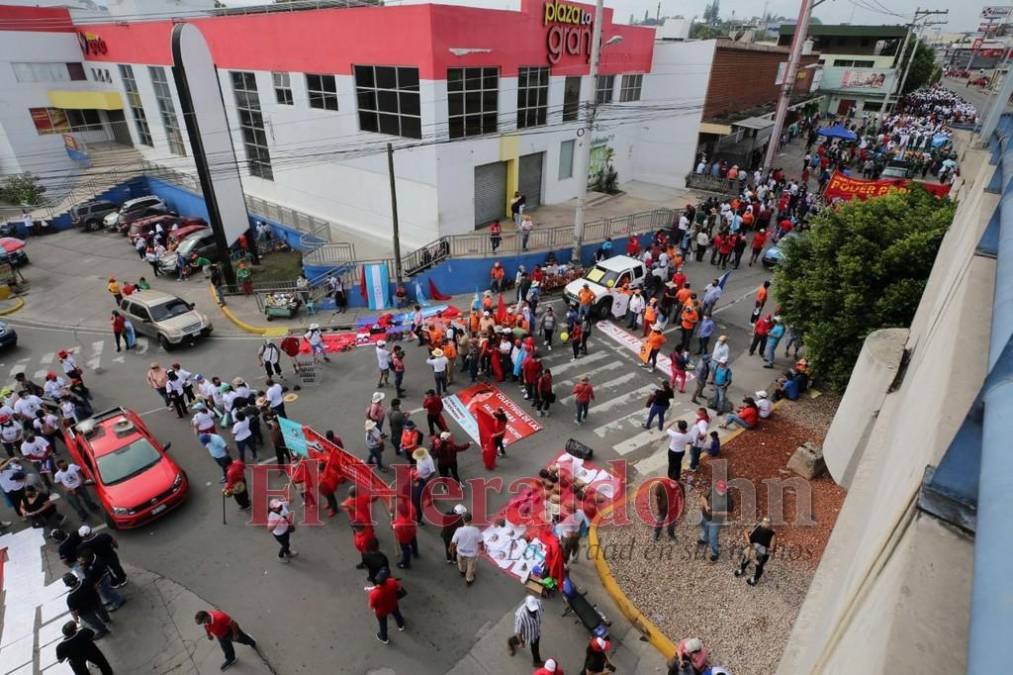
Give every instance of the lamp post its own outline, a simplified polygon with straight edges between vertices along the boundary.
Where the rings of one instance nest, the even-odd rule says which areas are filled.
[[[589,75],[591,86],[591,100],[583,128],[584,143],[581,147],[580,167],[577,200],[574,224],[574,243],[571,259],[579,263],[583,241],[588,174],[591,156],[592,135],[597,108],[597,79],[601,48],[622,42],[622,36],[617,35],[610,38],[605,45],[601,45],[601,28],[603,13],[603,0],[596,0],[591,49]]]

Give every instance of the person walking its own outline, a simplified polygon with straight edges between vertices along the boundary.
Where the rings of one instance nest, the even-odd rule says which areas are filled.
[[[518,226],[518,231],[520,232],[521,242],[521,250],[526,251],[531,233],[534,229],[535,225],[531,216],[527,214],[524,214]]]
[[[670,364],[671,374],[669,383],[672,390],[678,381],[679,393],[685,393],[685,388],[687,376],[687,370],[690,360],[689,353],[686,348],[681,348],[673,351],[670,357]]]
[[[551,306],[548,306],[539,321],[539,326],[542,332],[543,342],[548,351],[552,352],[552,342],[557,323],[557,318]]]
[[[97,557],[92,547],[82,541],[77,551],[77,568],[83,576],[83,584],[90,584],[95,587],[106,610],[110,612],[115,612],[127,602],[112,586],[113,577],[107,564]]]
[[[238,411],[234,413],[234,422],[231,429],[234,441],[236,445],[239,458],[245,462],[246,456],[246,452],[248,449],[255,463],[258,459],[257,450],[255,445],[251,428],[251,421],[243,411]]]
[[[391,367],[391,352],[387,349],[385,340],[380,340],[376,342],[375,353],[378,365],[378,380],[376,386],[380,387],[387,386]]]
[[[115,304],[117,307],[121,306],[123,299],[122,290],[117,280],[113,277],[109,277],[107,285],[107,291],[114,299]]]
[[[773,323],[768,331],[764,354],[765,368],[773,368],[778,345],[785,333],[786,327],[779,316],[773,316]]]
[[[249,646],[257,652],[257,642],[253,637],[244,632],[236,621],[229,615],[221,610],[199,610],[195,615],[195,623],[199,626],[203,626],[208,640],[217,640],[224,654],[225,661],[221,666],[221,670],[225,670],[237,662],[233,642]]]
[[[655,389],[649,397],[647,403],[648,413],[643,426],[646,429],[650,429],[656,416],[658,420],[658,430],[663,432],[665,414],[669,408],[671,401],[674,396],[674,391],[667,381],[664,381],[659,388]]]
[[[403,387],[403,381],[406,369],[405,366],[405,355],[402,349],[399,345],[395,345],[392,350],[391,355],[391,368],[394,373],[394,377],[395,395],[400,398],[404,398],[406,393]]]
[[[183,419],[186,414],[186,406],[184,400],[184,390],[183,381],[175,372],[167,371],[166,378],[165,392],[170,402],[170,409],[175,409],[178,419]]]
[[[107,635],[110,631],[108,624],[111,620],[108,612],[103,605],[98,593],[94,586],[85,583],[73,572],[66,572],[61,579],[68,590],[66,597],[66,604],[74,620],[85,625],[95,633],[93,639],[97,640]]]
[[[757,318],[753,325],[753,335],[748,355],[752,356],[758,349],[762,359],[765,351],[768,335],[774,324],[773,318],[769,316]]]
[[[232,460],[228,452],[228,448],[227,443],[223,437],[213,431],[213,426],[212,431],[202,433],[198,436],[198,440],[207,450],[211,457],[220,468],[222,473],[222,477],[218,483],[226,483],[227,477],[227,472]]]
[[[477,560],[483,546],[481,531],[472,524],[472,515],[469,511],[462,515],[463,524],[454,532],[450,542],[450,551],[456,558],[459,573],[465,578],[466,585],[470,586],[474,583],[477,567]]]
[[[388,617],[393,616],[400,632],[406,630],[406,624],[399,607],[399,601],[406,593],[399,580],[391,577],[389,569],[384,568],[377,573],[375,586],[367,587],[369,608],[373,610],[378,622],[378,631],[375,636],[382,644],[389,644],[388,631]]]
[[[753,575],[746,582],[751,586],[755,586],[758,582],[770,557],[776,550],[776,534],[771,525],[771,520],[769,516],[765,516],[752,528],[743,528],[743,535],[745,544],[738,568],[734,572],[734,577],[740,577],[746,574],[751,564],[755,566]]]
[[[697,333],[698,341],[698,349],[697,354],[707,354],[710,340],[716,328],[716,324],[710,313],[705,313],[699,325],[699,329]]]
[[[539,650],[543,611],[541,603],[538,599],[531,595],[527,595],[523,603],[515,610],[513,635],[508,638],[507,645],[508,651],[511,656],[516,654],[518,647],[522,648],[526,645],[530,647],[534,667],[538,668],[543,665]]]
[[[553,389],[553,377],[550,369],[544,368],[541,373],[536,384],[536,401],[535,405],[539,416],[550,416],[550,405],[555,401],[555,395]]]
[[[75,675],[90,675],[89,663],[97,667],[102,675],[113,675],[113,670],[105,656],[95,643],[97,633],[88,627],[78,628],[77,622],[69,621],[62,626],[63,639],[57,644],[55,653],[58,663],[67,662]]]
[[[435,392],[437,396],[441,396],[447,391],[447,385],[446,372],[448,364],[448,359],[446,358],[442,349],[436,348],[431,353],[431,357],[426,360],[426,363],[431,366],[434,375],[435,387]]]
[[[110,575],[109,584],[113,589],[119,589],[127,584],[127,576],[117,553],[118,543],[114,537],[107,532],[95,532],[89,525],[82,525],[77,532],[78,539],[77,550],[88,548],[94,553],[95,557],[107,566]]]
[[[258,364],[264,368],[267,377],[281,376],[280,360],[281,356],[281,349],[269,338],[265,337],[263,342],[258,351]]]
[[[325,347],[320,326],[318,323],[311,323],[307,332],[303,338],[309,343],[313,357],[314,364],[318,363],[321,358],[325,362],[330,362],[329,358],[326,354]]]
[[[443,514],[443,518],[441,532],[441,538],[444,544],[445,554],[445,559],[448,564],[456,564],[456,554],[455,549],[450,546],[454,535],[458,529],[464,525],[464,521],[463,516],[468,512],[466,507],[462,504],[457,504],[450,510]]]
[[[376,422],[371,419],[367,419],[364,423],[365,437],[365,443],[368,455],[366,460],[366,464],[375,464],[380,471],[387,471],[382,462],[382,455],[384,440],[384,435],[381,431]]]
[[[293,529],[292,519],[287,501],[275,498],[269,502],[269,511],[267,521],[267,528],[281,547],[277,555],[279,562],[288,563],[299,554],[290,548],[290,540]]]
[[[668,478],[676,482],[680,481],[683,459],[686,451],[686,447],[692,443],[694,434],[690,432],[689,426],[685,420],[679,420],[664,431],[669,438],[668,451],[668,468],[667,472]]]
[[[700,533],[697,542],[699,546],[709,545],[711,562],[717,562],[719,555],[719,537],[720,529],[726,521],[732,510],[732,500],[728,492],[727,483],[723,480],[717,480],[709,491],[700,495],[699,502],[701,512]]]
[[[675,528],[684,506],[684,495],[681,483],[668,479],[660,479],[651,487],[651,504],[655,518],[654,529],[654,542],[659,541],[662,528],[666,529],[668,537],[672,540],[676,540]]]
[[[588,376],[583,376],[579,382],[574,387],[572,393],[575,402],[576,410],[576,423],[581,424],[586,421],[589,409],[590,402],[595,398],[593,387]]]
[[[452,435],[449,431],[442,431],[438,437],[433,439],[431,455],[436,459],[437,469],[441,477],[451,477],[457,482],[463,485],[458,472],[458,462],[457,455],[471,447],[470,441],[462,445],[454,442]]]
[[[710,425],[710,419],[706,408],[700,407],[697,411],[697,415],[691,430],[694,435],[690,450],[690,462],[689,471],[696,471],[699,467],[700,458],[704,447],[708,440],[708,436]]]
[[[447,431],[447,425],[443,415],[444,405],[440,396],[432,389],[426,391],[422,404],[423,409],[426,411],[427,423],[430,436],[436,436],[437,429],[441,432]]]
[[[98,513],[100,509],[90,496],[85,486],[85,480],[79,465],[70,463],[61,458],[56,461],[56,471],[54,475],[55,482],[61,486],[64,496],[83,522],[88,519],[88,512]]]
[[[118,311],[114,310],[111,314],[111,325],[117,352],[122,351],[121,346],[121,341],[125,342],[125,331],[126,327],[124,318]]]
[[[419,548],[417,540],[417,524],[411,516],[410,509],[400,509],[392,522],[392,527],[395,539],[400,548],[401,555],[399,560],[396,564],[399,569],[410,569],[412,557],[419,558]]]
[[[386,415],[386,410],[382,403],[385,397],[384,392],[374,392],[365,412],[366,419],[375,422],[379,430],[382,431],[384,419]]]
[[[171,410],[173,406],[170,400],[166,389],[167,377],[167,371],[157,362],[151,362],[145,378],[148,385],[157,392],[167,408]]]

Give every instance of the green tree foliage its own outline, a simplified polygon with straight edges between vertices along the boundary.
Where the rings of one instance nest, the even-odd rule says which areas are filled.
[[[8,176],[0,186],[0,200],[12,204],[37,205],[41,203],[46,188],[39,183],[39,179],[31,173]]]
[[[911,50],[915,49],[909,74],[904,86],[904,95],[937,81],[941,75],[941,68],[936,64],[934,50],[923,42],[919,40],[916,48],[910,45],[907,51],[910,59]]]
[[[703,19],[704,23],[716,27],[720,22],[719,11],[719,0],[715,0],[706,6],[703,12]]]
[[[785,257],[775,276],[776,296],[787,324],[803,332],[807,356],[819,377],[837,390],[845,388],[866,336],[877,329],[908,326],[913,318],[941,242],[953,218],[956,207],[955,202],[937,198],[917,186],[907,193],[896,193],[862,202],[857,199],[835,211],[829,209],[818,216],[809,232],[784,243]]]

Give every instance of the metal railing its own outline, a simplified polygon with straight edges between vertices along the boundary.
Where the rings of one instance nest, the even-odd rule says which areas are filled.
[[[724,194],[739,194],[740,184],[738,180],[716,177],[705,174],[692,173],[686,176],[686,184],[687,188],[696,189]]]

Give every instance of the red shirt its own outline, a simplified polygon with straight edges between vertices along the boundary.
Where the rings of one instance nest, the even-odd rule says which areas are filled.
[[[234,621],[227,613],[213,609],[209,613],[212,622],[204,625],[205,630],[208,635],[219,638],[230,636],[232,632]]]
[[[416,537],[417,531],[417,527],[414,521],[407,515],[402,513],[397,515],[393,523],[393,528],[396,541],[400,544],[409,544]]]
[[[353,541],[356,549],[361,553],[365,553],[367,549],[367,544],[375,538],[374,532],[371,526],[367,525],[360,530],[355,532],[353,536]]]
[[[387,616],[393,612],[398,606],[397,591],[400,587],[400,582],[393,578],[388,578],[381,584],[375,586],[370,590],[368,602],[370,608],[374,610],[375,615],[379,618]]]
[[[441,398],[439,396],[433,395],[434,396],[429,396],[424,399],[422,405],[429,416],[436,417],[440,415],[444,408]]]
[[[754,330],[756,335],[761,336],[766,336],[772,326],[772,321],[766,318],[762,318],[756,321]]]
[[[676,272],[672,280],[676,287],[680,289],[682,288],[687,279],[686,275],[681,272]]]
[[[226,471],[226,488],[231,489],[239,482],[244,480],[245,464],[242,460],[235,459],[228,467]]]
[[[589,403],[594,397],[593,388],[590,383],[577,383],[574,387],[572,392],[576,401],[582,403]]]
[[[118,315],[112,318],[112,328],[114,333],[122,333],[125,328],[125,320],[122,315]]]
[[[754,427],[758,420],[758,416],[757,409],[751,406],[744,406],[738,410],[737,415],[750,427]]]
[[[752,242],[752,250],[761,250],[765,244],[766,236],[766,232],[756,232],[753,237]]]
[[[543,369],[541,363],[530,357],[525,359],[522,365],[523,379],[525,384],[535,384],[537,381]]]

